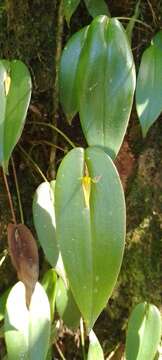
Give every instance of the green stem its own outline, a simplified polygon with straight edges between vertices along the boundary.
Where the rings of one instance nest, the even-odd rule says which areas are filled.
[[[66,134],[65,134],[59,129],[55,126],[49,123],[47,123],[40,121],[28,121],[27,124],[34,124],[42,126],[46,126],[52,129],[58,133],[70,144],[72,148],[75,148],[75,144],[70,140]]]
[[[82,317],[80,320],[80,327],[81,341],[82,348],[83,360],[86,360],[85,346],[84,331],[84,325]]]
[[[46,140],[30,140],[29,143],[33,144],[35,146],[45,144],[49,146],[53,147],[60,150],[64,152],[66,152],[66,150],[61,147],[57,145],[55,145],[51,142]]]
[[[137,19],[133,19],[133,21],[138,23],[146,27],[153,32],[153,30],[151,26],[142,21]],[[133,18],[131,17],[124,17],[120,16],[122,17],[116,17],[116,19],[121,20],[130,20]]]
[[[7,194],[10,207],[12,218],[13,223],[16,225],[17,221],[16,223],[16,217],[15,215],[13,203],[11,195],[8,184],[7,178],[5,173],[3,169],[3,174],[4,182],[6,189]]]
[[[14,178],[16,188],[17,196],[19,207],[20,215],[21,223],[24,224],[24,218],[22,205],[20,193],[18,181],[16,171],[14,162],[13,157],[11,157],[11,161],[12,167]]]
[[[47,178],[45,176],[39,167],[36,163],[28,154],[19,143],[18,147],[19,147],[21,151],[24,155],[32,164],[36,170],[41,176],[45,182],[48,182]]]

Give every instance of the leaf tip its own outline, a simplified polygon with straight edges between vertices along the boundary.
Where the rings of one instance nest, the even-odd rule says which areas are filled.
[[[143,139],[145,139],[148,133],[149,128],[143,127],[142,125],[142,135]]]

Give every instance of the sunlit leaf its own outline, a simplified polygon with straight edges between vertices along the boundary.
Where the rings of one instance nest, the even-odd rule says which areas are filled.
[[[74,298],[89,329],[92,327],[95,321],[106,304],[113,291],[121,265],[124,247],[125,229],[125,206],[123,192],[119,177],[115,167],[108,155],[100,149],[94,147],[85,149],[77,148],[69,152],[63,160],[58,171],[56,182],[56,188],[55,192],[56,200],[55,204],[56,208],[57,240],[58,240],[66,272]],[[89,200],[89,204],[86,203],[83,187],[83,179],[85,175],[85,166],[91,179],[91,187]],[[99,181],[94,181],[97,177]]]
[[[132,312],[128,324],[128,328],[126,340],[126,360],[153,360],[156,353],[160,341],[161,333],[161,316],[159,311],[155,305],[149,304],[145,302],[137,305]]]
[[[89,342],[90,342],[88,351],[88,355],[87,360],[104,360],[104,356],[103,351],[98,339],[97,338],[93,330],[91,330],[89,336]]]
[[[99,15],[106,15],[110,16],[110,13],[107,5],[105,1],[103,0],[84,0],[84,1],[89,12],[92,17],[95,17]]]
[[[64,323],[68,328],[75,329],[79,326],[80,318],[81,316],[78,308],[73,297],[71,290],[65,284],[64,282],[60,277],[57,282],[56,304],[58,314],[60,316]]]
[[[87,26],[72,36],[65,47],[62,54],[60,66],[59,80],[60,88],[60,100],[64,111],[67,117],[69,124],[76,113],[77,113],[78,109],[76,87],[76,73],[81,50],[83,46],[87,31],[88,27]]]
[[[139,119],[142,128],[142,132],[144,137],[146,136],[148,131],[151,126],[159,116],[162,110],[162,49],[162,31],[159,31],[157,35],[153,39],[149,48],[145,50],[142,56],[141,62],[140,66],[137,80],[136,99],[136,106]]]
[[[56,289],[57,275],[54,269],[50,269],[45,273],[43,278],[42,281],[42,285],[45,290],[48,297],[49,303],[50,303],[51,315],[51,319],[55,318],[54,317],[55,306],[56,294]]]
[[[13,150],[21,135],[23,129],[31,95],[31,79],[30,74],[25,64],[18,60],[9,61],[5,60],[1,60],[0,63],[0,124],[0,164],[4,169],[7,173],[9,159]]]
[[[117,155],[124,137],[127,127],[132,106],[133,98],[135,87],[135,68],[131,50],[125,30],[117,19],[110,19],[105,16],[97,16],[89,26],[73,36],[68,42],[62,55],[60,71],[60,96],[62,105],[66,114],[70,121],[77,111],[79,111],[80,118],[83,131],[89,145],[96,145],[102,147],[113,159]]]
[[[54,201],[54,197],[55,181],[51,181],[51,183],[45,182],[40,185],[37,189],[34,196],[33,203],[33,213],[34,223],[37,233],[39,241],[43,249],[45,255],[52,267],[55,267],[56,263],[58,259],[58,249],[56,241],[56,229],[55,218]]]
[[[5,323],[5,339],[7,348],[8,360],[15,360],[20,359],[29,360],[45,360],[47,353],[49,344],[50,332],[50,308],[47,296],[42,286],[37,282],[35,289],[32,296],[29,311],[26,306],[25,289],[23,282],[18,282],[12,289],[8,297],[6,308]]]
[[[80,2],[80,0],[64,0],[63,5],[64,9],[64,13],[66,20],[68,24],[69,25],[71,17],[75,11],[78,6]]]
[[[77,72],[77,87],[79,111],[82,128],[87,141],[90,146],[95,145],[103,147],[113,159],[119,150],[125,134],[127,127],[132,106],[133,97],[135,86],[135,70],[134,63],[131,51],[125,31],[119,21],[115,18],[110,19],[105,16],[99,16],[94,19],[89,27],[84,45],[79,60]]]

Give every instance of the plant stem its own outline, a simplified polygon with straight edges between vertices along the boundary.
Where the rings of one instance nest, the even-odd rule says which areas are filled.
[[[45,182],[48,182],[47,178],[45,176],[39,167],[36,163],[28,154],[19,143],[18,147],[19,147],[21,151],[24,155],[32,164],[36,170],[41,176]]]
[[[153,32],[153,30],[151,26],[144,22],[140,20],[136,19],[133,20],[133,21],[142,25],[149,29],[149,30]],[[131,17],[127,17],[119,16],[121,17],[116,17],[116,19],[121,20],[130,20],[133,18]]]
[[[55,345],[55,346],[62,360],[66,360],[61,350],[57,344],[56,342]]]
[[[40,121],[28,121],[27,124],[34,124],[42,126],[46,126],[52,129],[58,133],[70,144],[72,148],[75,148],[75,144],[69,139],[67,135],[58,128],[55,126],[49,123],[47,123]]]
[[[82,317],[80,320],[80,327],[81,341],[82,348],[83,360],[86,360],[85,346],[84,331],[84,325]]]
[[[57,126],[58,119],[59,99],[59,81],[58,83],[59,66],[62,48],[62,39],[64,22],[63,7],[63,0],[59,0],[57,1],[58,7],[57,19],[56,30],[55,39],[56,39],[55,60],[54,65],[55,77],[53,91],[53,103],[52,120],[52,124],[53,126]],[[56,149],[52,148],[51,147],[50,162],[50,172],[51,178],[55,178],[55,167],[56,153]],[[57,142],[57,134],[54,134],[52,139],[54,144],[58,143]]]
[[[29,143],[33,144],[35,146],[45,144],[51,147],[57,148],[58,149],[62,151],[62,152],[66,152],[66,150],[61,147],[57,145],[55,145],[52,143],[46,140],[30,140]]]
[[[3,169],[3,174],[4,182],[6,189],[7,194],[10,207],[12,218],[13,223],[16,225],[16,218],[15,214],[14,209],[12,198],[9,188],[9,187],[6,175]]]
[[[12,167],[14,178],[16,189],[18,202],[19,206],[19,210],[20,214],[21,223],[24,224],[24,218],[22,205],[20,193],[18,181],[16,171],[14,162],[13,157],[11,157],[11,161]]]
[[[0,267],[1,267],[6,258],[8,254],[7,248],[6,250],[5,248],[2,254],[2,256],[0,260]]]

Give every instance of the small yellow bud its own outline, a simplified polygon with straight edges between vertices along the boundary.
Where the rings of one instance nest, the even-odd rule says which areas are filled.
[[[85,204],[88,209],[89,207],[90,192],[91,190],[91,178],[88,176],[84,176],[82,179],[82,184],[85,201]]]
[[[5,77],[4,81],[5,95],[7,96],[9,92],[11,83],[11,76],[10,78],[9,74],[6,73],[6,77]]]

